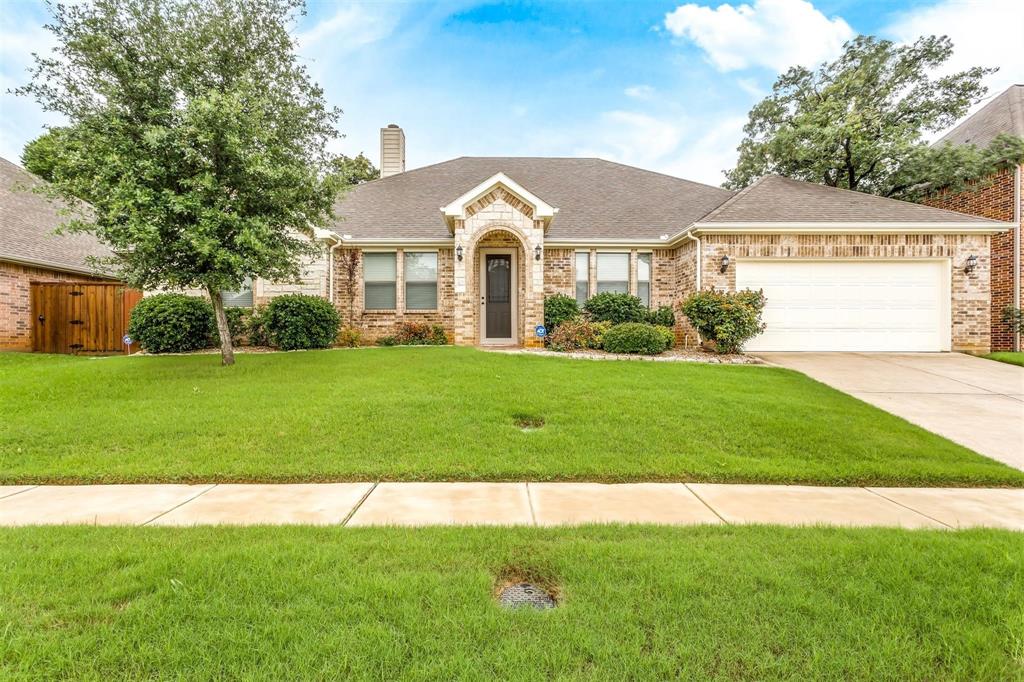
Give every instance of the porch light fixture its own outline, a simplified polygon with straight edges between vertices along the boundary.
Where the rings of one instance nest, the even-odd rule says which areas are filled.
[[[539,244],[534,248],[535,260],[540,261],[542,257],[542,248]]]
[[[455,250],[457,259],[458,261],[462,261],[463,259],[463,247],[462,245],[458,245]]]
[[[728,255],[724,255],[721,259],[721,263],[720,272],[725,274],[731,261]]]
[[[965,274],[970,274],[976,269],[978,262],[977,256],[972,254],[966,260],[964,271]]]

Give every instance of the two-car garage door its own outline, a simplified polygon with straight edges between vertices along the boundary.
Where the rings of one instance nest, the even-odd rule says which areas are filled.
[[[942,351],[950,348],[949,299],[949,261],[929,260],[880,261],[870,260],[815,260],[778,259],[741,261],[736,264],[736,289],[763,289],[767,300],[763,317],[768,329],[748,343],[744,349],[752,351]]]

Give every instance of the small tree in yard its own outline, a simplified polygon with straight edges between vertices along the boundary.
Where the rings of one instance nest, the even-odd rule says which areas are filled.
[[[751,110],[735,168],[726,172],[726,187],[740,190],[767,173],[889,197],[914,200],[943,187],[957,191],[971,180],[1024,159],[1024,140],[1003,135],[984,150],[968,145],[930,147],[924,136],[948,128],[987,92],[981,80],[996,69],[977,67],[935,78],[928,76],[950,59],[954,47],[948,38],[931,36],[903,46],[868,36],[861,36],[845,44],[842,56],[814,71],[797,65],[776,80],[771,94]]]
[[[66,230],[92,232],[118,255],[116,264],[126,282],[137,288],[203,288],[214,306],[223,364],[233,364],[233,348],[220,290],[238,290],[247,278],[293,281],[299,276],[301,258],[316,248],[306,236],[329,219],[339,184],[324,146],[334,135],[338,111],[325,105],[323,93],[298,62],[289,28],[303,8],[302,0],[95,0],[89,4],[51,5],[54,20],[48,27],[57,41],[54,56],[36,56],[31,83],[16,90],[69,119],[53,155],[52,191],[67,200],[86,196],[94,209],[90,220],[69,220]]]

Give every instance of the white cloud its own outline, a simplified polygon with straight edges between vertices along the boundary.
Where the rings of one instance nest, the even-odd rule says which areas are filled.
[[[664,27],[676,37],[690,40],[703,50],[712,64],[721,71],[739,70],[757,66],[767,67],[781,72],[796,64],[812,67],[838,54],[844,42],[854,36],[854,31],[841,17],[828,18],[806,0],[754,0],[753,5],[743,4],[738,5],[722,4],[715,8],[691,3],[680,6],[665,16]]]
[[[967,69],[973,66],[999,67],[999,71],[985,79],[992,95],[1000,93],[1009,85],[1024,82],[1024,3],[1019,0],[987,0],[983,3],[964,0],[946,0],[934,5],[915,9],[901,14],[888,26],[882,30],[881,34],[903,43],[909,43],[924,35],[948,35],[954,45],[953,55],[942,70],[943,74]]]
[[[296,35],[300,49],[327,45],[336,54],[353,51],[388,37],[394,30],[398,21],[398,14],[389,10],[388,6],[352,4],[340,7],[336,13]]]
[[[625,95],[631,98],[644,100],[652,98],[655,94],[655,90],[652,86],[644,84],[641,84],[628,87],[623,91]]]

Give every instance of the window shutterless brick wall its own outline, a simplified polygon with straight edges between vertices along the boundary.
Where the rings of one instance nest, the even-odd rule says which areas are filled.
[[[0,351],[31,351],[33,325],[30,294],[30,286],[32,282],[74,281],[86,282],[109,281],[105,279],[35,267],[0,260]]]
[[[1003,221],[1012,221],[1014,217],[1014,195],[1015,171],[1011,167],[975,183],[973,187],[959,193],[942,192],[924,201],[928,205]],[[992,237],[991,248],[991,350],[1014,350],[1014,333],[1001,319],[1004,309],[1009,305],[1024,306],[1024,300],[1013,301],[1014,275],[1014,235],[1012,229]],[[1021,239],[1019,261],[1021,268],[1020,277],[1024,280],[1024,239]],[[1024,205],[1020,214],[1024,217]],[[1024,196],[1024,186],[1020,195]]]

